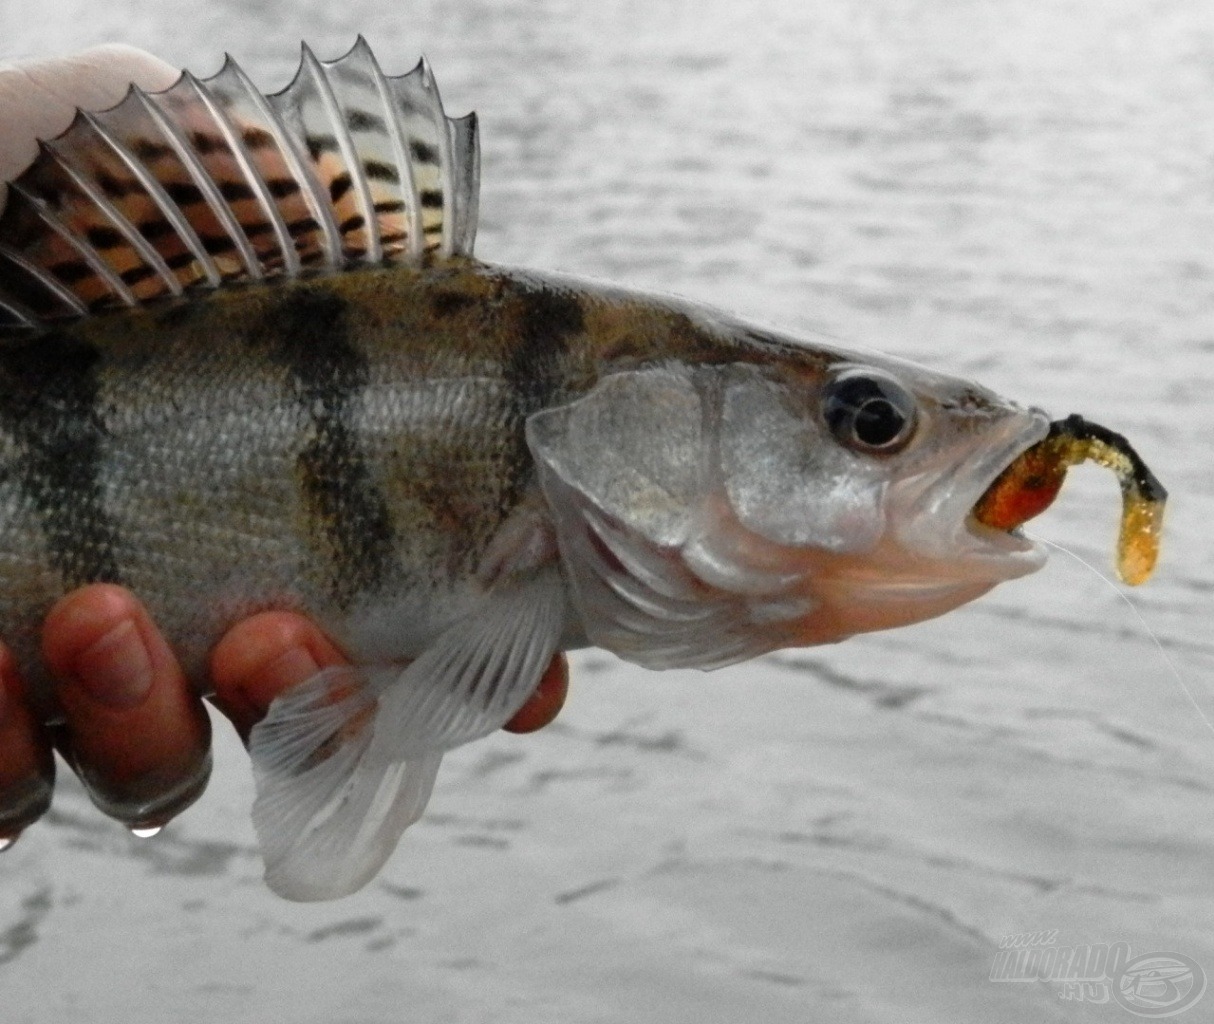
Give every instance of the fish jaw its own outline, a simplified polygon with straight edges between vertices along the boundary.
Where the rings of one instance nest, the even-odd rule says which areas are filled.
[[[671,365],[616,372],[576,401],[531,417],[527,436],[553,523],[572,598],[587,641],[649,668],[715,667],[776,649],[834,642],[853,634],[908,624],[937,616],[980,596],[999,582],[1032,572],[1045,561],[1041,547],[1021,537],[982,528],[972,517],[973,506],[1002,470],[1049,429],[1045,415],[1023,410],[973,385],[890,362],[890,369],[917,383],[923,421],[920,442],[888,459],[849,452],[836,445],[816,415],[814,388],[742,365],[699,367]]]
[[[873,548],[861,554],[822,558],[806,578],[816,604],[815,613],[801,624],[800,641],[807,645],[838,641],[855,634],[899,627],[938,617],[982,596],[998,584],[1037,571],[1045,562],[1045,546],[1021,534],[992,529],[976,522],[971,512],[978,498],[1007,465],[1048,431],[1048,418],[1036,411],[1008,411],[986,434],[984,444],[969,457],[958,459],[945,471],[928,465],[919,473],[894,482],[887,492],[889,530]]]
[[[992,426],[982,447],[944,473],[927,473],[920,479],[908,479],[890,490],[890,515],[899,545],[913,556],[941,564],[947,572],[963,579],[986,580],[993,584],[1035,572],[1046,562],[1044,546],[1020,533],[991,528],[979,523],[973,514],[974,507],[996,478],[1024,451],[1042,439],[1049,431],[1049,418],[1039,410],[1011,409]]]

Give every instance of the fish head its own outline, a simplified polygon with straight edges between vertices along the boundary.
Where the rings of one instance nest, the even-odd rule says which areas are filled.
[[[809,390],[801,442],[817,449],[817,461],[831,465],[825,483],[806,479],[805,488],[818,494],[817,526],[827,526],[821,537],[793,527],[792,514],[813,515],[811,507],[785,507],[783,529],[751,511],[760,500],[755,480],[748,498],[732,500],[740,524],[796,551],[808,562],[804,583],[817,600],[817,612],[807,620],[805,634],[811,643],[910,623],[940,615],[983,594],[997,584],[1035,571],[1046,561],[1043,547],[1018,531],[995,529],[978,522],[973,507],[1005,468],[1049,431],[1049,418],[1039,410],[1023,408],[974,383],[889,357],[845,355],[828,361],[798,388]],[[785,372],[785,387],[793,394],[798,386]]]
[[[715,667],[776,649],[837,641],[849,635],[911,623],[941,614],[1043,564],[1042,550],[1022,536],[984,526],[972,515],[975,503],[1005,467],[1049,430],[1046,415],[1021,408],[976,385],[889,358],[860,356],[767,339],[746,358],[718,363],[670,360],[611,373],[569,404],[533,415],[526,431],[586,640],[649,667]]]

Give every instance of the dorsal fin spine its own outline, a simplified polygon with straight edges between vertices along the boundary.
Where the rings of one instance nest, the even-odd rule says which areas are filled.
[[[266,126],[273,136],[292,176],[301,185],[301,193],[310,212],[321,230],[326,254],[326,268],[337,271],[344,265],[337,225],[329,205],[318,194],[318,185],[302,156],[292,135],[284,129],[281,117],[237,63],[228,56],[225,64],[230,63],[232,74],[240,81],[250,100],[265,119]]]
[[[116,272],[100,255],[85,237],[68,229],[43,200],[31,193],[20,183],[13,183],[10,187],[10,203],[19,200],[25,202],[37,217],[78,253],[118,299],[129,307],[135,306],[138,300]]]
[[[256,166],[245,144],[241,134],[233,123],[230,115],[221,105],[214,104],[213,112],[249,184],[253,189],[274,231],[277,244],[282,254],[286,274],[290,277],[298,276],[301,266],[298,252],[282,213],[270,192],[263,176]],[[216,79],[228,76],[234,80],[238,88],[245,89],[245,80],[234,72],[237,66],[231,56],[227,54],[224,65]],[[252,93],[257,95],[255,88]]]
[[[160,105],[156,97],[136,88],[135,94],[170,145],[208,205],[212,214],[231,240],[245,267],[254,278],[260,277],[260,268],[253,250],[220,192],[214,181],[174,122]],[[222,274],[204,246],[204,271],[209,280],[214,270],[216,282],[222,282]],[[198,92],[198,83],[187,74],[182,74],[175,88],[183,84]]]
[[[45,270],[5,244],[0,243],[0,256],[6,258],[34,279],[70,310],[78,315],[87,313],[87,307],[74,293]]]
[[[178,297],[182,292],[180,282],[158,253],[144,237],[136,225],[114,208],[121,221],[120,228],[124,226],[129,229],[123,232],[139,254],[140,258],[158,274],[171,294]],[[97,135],[122,161],[146,189],[148,175],[143,167],[91,112],[82,111],[79,115]]]
[[[143,164],[109,129],[98,116],[90,115],[90,124],[120,158],[155,203],[161,216],[172,226],[178,237],[197,262],[204,263],[206,253],[195,231],[162,186]],[[157,261],[164,269],[165,280],[171,294],[179,295],[183,292],[178,278],[156,252]],[[131,93],[138,95],[139,90],[133,85],[128,93],[127,102]],[[214,283],[218,284],[218,274],[212,264],[211,270],[215,273]]]
[[[0,313],[6,314],[13,320],[17,321],[17,328],[29,328],[36,329],[38,320],[31,310],[11,299],[0,297]],[[11,329],[11,325],[4,325],[2,316],[0,319],[0,326],[6,326]]]
[[[452,150],[457,159],[454,166],[464,168],[465,179],[454,183],[453,196],[456,212],[456,224],[462,226],[462,231],[454,240],[455,252],[469,254],[473,251],[479,216],[479,189],[480,157],[478,123],[475,111],[463,117],[449,121]],[[459,204],[461,197],[467,200],[462,210]]]
[[[345,117],[335,95],[325,67],[305,43],[302,47],[302,63],[312,77],[325,110],[332,125],[340,153],[350,176],[368,240],[367,249],[362,258],[365,263],[378,264],[382,259],[383,252],[378,225],[362,167],[348,130]]]
[[[282,216],[271,196],[264,180],[250,158],[243,141],[227,113],[220,104],[216,103],[210,92],[195,80],[196,89],[224,138],[234,159],[238,164],[245,181],[253,191],[274,232],[276,243],[280,250],[288,276],[297,276],[300,268],[299,257]],[[223,74],[231,63],[230,59],[219,74]],[[257,277],[265,276],[259,264]],[[247,240],[247,236],[238,226],[237,231]],[[254,255],[254,263],[260,263]]]
[[[428,111],[434,123],[441,153],[440,166],[448,176],[454,166],[452,142],[438,89],[428,61],[423,55],[420,62],[421,79],[426,93],[431,100]],[[443,217],[440,256],[449,258],[455,250],[454,241],[454,219],[455,215],[452,182],[445,181],[443,191]]]
[[[260,262],[252,246],[231,209],[224,199],[212,177],[204,167],[200,167],[202,178],[197,182],[206,194],[208,201],[230,239],[236,248],[251,280],[262,280],[264,276]],[[183,74],[181,81],[189,87],[195,96],[213,116],[212,105],[208,92],[194,75],[187,70]]]
[[[176,126],[144,90],[135,85],[132,90],[142,108],[160,131],[182,163],[190,177],[208,199],[209,205],[213,208],[215,204],[209,197],[204,186],[210,179],[185,141]],[[167,200],[166,213],[193,254],[210,286],[217,287],[222,279],[219,269],[192,227],[184,232],[178,222],[188,226],[188,222],[171,200]]]
[[[364,48],[372,72],[376,89],[385,113],[385,121],[396,159],[399,175],[399,185],[406,202],[409,216],[408,243],[410,256],[420,260],[424,250],[420,201],[408,145],[401,130],[400,121],[392,102],[391,90],[387,80],[364,37],[359,35],[354,49]]]
[[[39,142],[41,153],[47,154],[72,181],[109,220],[116,230],[123,236],[144,262],[162,277],[171,275],[160,256],[124,214],[115,206],[90,177],[78,168],[73,160],[59,150],[57,139],[50,142]],[[82,112],[75,117],[84,117],[87,121],[87,115]],[[178,284],[175,276],[171,283]]]

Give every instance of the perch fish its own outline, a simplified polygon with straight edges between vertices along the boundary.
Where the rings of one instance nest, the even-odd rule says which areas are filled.
[[[474,256],[479,168],[476,118],[448,119],[427,64],[388,78],[361,39],[343,59],[324,63],[305,48],[297,78],[281,93],[264,97],[231,59],[207,81],[188,75],[156,95],[133,88],[119,106],[79,116],[10,187],[0,235],[0,629],[53,717],[37,643],[42,616],[65,591],[95,580],[129,585],[145,602],[201,688],[209,649],[234,622],[263,609],[291,609],[313,616],[347,652],[355,667],[325,672],[277,700],[250,740],[258,793],[253,813],[271,888],[294,900],[336,898],[367,883],[426,805],[443,752],[495,731],[523,705],[555,652],[595,644],[646,668],[723,666],[782,648],[827,643],[940,615],[1042,565],[1043,549],[1017,531],[1025,506],[977,517],[974,509],[1004,471],[1050,434],[1049,418],[975,385],[889,356],[849,351],[755,326],[695,303],[480,262]],[[1001,478],[1003,498],[1020,485]]]

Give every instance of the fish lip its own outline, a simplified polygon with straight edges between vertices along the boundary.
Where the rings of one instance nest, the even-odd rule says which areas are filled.
[[[1042,410],[1013,408],[1002,422],[993,425],[977,451],[958,461],[919,495],[900,534],[904,546],[940,566],[945,575],[963,580],[996,582],[1033,572],[1045,563],[1045,547],[1020,533],[998,530],[979,523],[973,514],[975,505],[994,481],[1022,452],[1046,436],[1050,420]]]
[[[1035,408],[1026,410],[1027,422],[1020,415],[1010,422],[1005,432],[1008,436],[991,451],[983,452],[959,466],[958,477],[972,479],[973,483],[959,488],[946,502],[944,511],[950,520],[960,524],[968,538],[977,542],[983,550],[966,552],[971,556],[981,557],[984,551],[1000,556],[1028,555],[1044,558],[1044,546],[1022,533],[1019,529],[1009,531],[989,526],[978,521],[974,513],[975,506],[1003,471],[1026,450],[1043,439],[1049,431],[1050,419],[1044,411]]]

